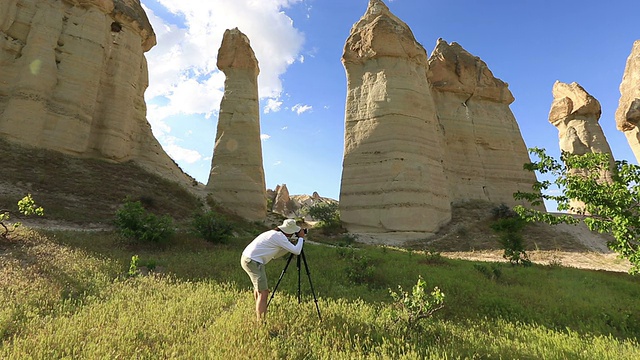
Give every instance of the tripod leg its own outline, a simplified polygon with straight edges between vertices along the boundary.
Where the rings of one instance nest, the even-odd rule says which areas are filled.
[[[293,254],[291,254],[288,259],[286,264],[282,271],[280,276],[268,301],[267,306],[268,306],[273,298],[280,283],[291,261],[293,257]]]
[[[322,320],[320,312],[317,298],[312,284],[311,277],[307,262],[306,257],[303,250],[302,249],[300,256],[298,257],[302,257],[307,275],[309,281],[310,287],[314,300],[319,320]]]
[[[297,256],[297,262],[298,280],[298,294],[297,292],[298,304],[302,303],[301,302],[301,279],[300,272],[301,266],[300,257],[302,256]]]

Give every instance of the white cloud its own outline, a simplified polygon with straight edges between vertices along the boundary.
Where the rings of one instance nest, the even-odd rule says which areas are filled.
[[[288,129],[288,126],[285,126],[280,129],[283,130],[283,131]]]
[[[271,98],[269,99],[268,99],[263,111],[266,114],[270,112],[276,112],[280,111],[283,102],[276,99]]]
[[[277,166],[278,166],[282,164],[282,161],[277,161],[272,165]]]
[[[169,144],[165,145],[164,148],[170,157],[176,161],[183,161],[189,164],[192,164],[203,159],[203,155],[198,152],[194,150],[185,148],[175,144],[176,139],[170,136],[168,139]]]
[[[145,54],[148,63],[149,83],[145,96],[148,106],[148,119],[155,135],[174,159],[178,161],[178,157],[187,161],[196,157],[195,153],[185,151],[170,140],[171,128],[164,122],[167,117],[174,115],[192,115],[217,116],[224,89],[225,74],[216,68],[217,54],[225,30],[238,27],[248,38],[259,62],[260,72],[259,79],[259,98],[270,98],[267,103],[269,111],[278,111],[283,103],[278,100],[283,90],[281,78],[289,65],[300,59],[304,35],[293,26],[293,22],[284,11],[288,7],[302,2],[302,0],[219,0],[196,1],[192,0],[156,0],[176,17],[162,19],[141,1],[156,34],[157,45]]]
[[[297,104],[293,106],[291,110],[299,115],[305,112],[312,110],[312,106],[309,105]]]
[[[261,134],[260,136],[261,140],[266,140],[270,139],[271,136],[267,134]]]

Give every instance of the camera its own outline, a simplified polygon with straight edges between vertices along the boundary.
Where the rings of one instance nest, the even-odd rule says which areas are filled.
[[[308,229],[306,228],[303,229],[304,234],[307,234],[308,233]]]

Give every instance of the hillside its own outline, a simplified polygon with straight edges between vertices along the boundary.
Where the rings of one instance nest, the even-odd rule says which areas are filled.
[[[38,204],[44,207],[46,216],[40,223],[66,223],[87,226],[103,226],[111,223],[114,213],[127,197],[141,201],[148,209],[160,214],[167,214],[178,220],[188,218],[201,204],[197,197],[179,185],[152,174],[132,163],[110,163],[103,160],[78,158],[47,150],[27,148],[0,139],[0,152],[3,156],[3,166],[0,175],[0,208],[16,209],[16,201],[29,192]]]

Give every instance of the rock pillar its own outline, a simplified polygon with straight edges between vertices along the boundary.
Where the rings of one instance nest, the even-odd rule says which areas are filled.
[[[0,136],[10,141],[33,147],[49,149],[76,156],[99,158],[115,162],[133,161],[150,171],[169,179],[190,186],[192,179],[186,175],[164,151],[153,135],[146,119],[145,91],[148,85],[148,73],[144,53],[155,45],[156,37],[139,0],[66,0],[60,1],[8,0],[0,2]]]
[[[266,217],[267,199],[264,175],[260,134],[258,90],[257,78],[259,73],[258,62],[246,36],[237,29],[226,30],[218,53],[217,67],[226,74],[224,97],[221,102],[212,162],[212,167],[206,188],[216,202],[247,220],[262,220]]]
[[[532,184],[536,181],[535,174],[523,169],[523,165],[530,162],[528,152],[515,117],[508,106],[515,100],[508,88],[508,84],[493,76],[486,63],[476,56],[472,55],[455,42],[449,44],[440,38],[429,59],[429,80],[432,86],[439,121],[443,129],[447,161],[444,165],[452,201],[457,202],[473,199],[506,204],[510,206],[517,205],[512,195],[518,191],[531,191]]]
[[[364,16],[354,25],[346,42],[342,59],[346,71],[348,86],[345,116],[345,144],[340,196],[340,214],[343,223],[350,232],[416,232],[429,233],[434,232],[451,218],[451,207],[443,167],[444,153],[441,140],[442,136],[436,117],[436,111],[427,79],[427,57],[425,49],[416,41],[409,27],[389,11],[383,1],[371,0]]]
[[[612,153],[603,131],[599,124],[601,109],[600,103],[581,86],[575,82],[568,84],[556,81],[553,87],[553,101],[549,115],[549,121],[558,129],[560,150],[571,154],[582,155],[589,153],[605,153],[610,155],[610,169],[615,165]],[[575,200],[570,203],[571,208],[568,212],[581,213],[584,203]],[[612,182],[611,171],[606,171],[599,176],[602,181]]]
[[[640,163],[640,131],[639,127],[640,121],[640,40],[636,40],[633,45],[631,53],[627,60],[625,70],[620,88],[621,96],[619,102],[619,106],[616,112],[615,117],[618,130],[622,131],[625,135],[632,150],[636,158],[636,161]]]

